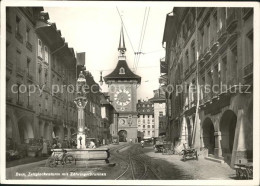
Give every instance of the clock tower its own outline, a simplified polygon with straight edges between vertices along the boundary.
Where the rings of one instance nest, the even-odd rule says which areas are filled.
[[[124,38],[123,28],[121,28],[119,44],[118,51],[119,51],[119,55],[117,64],[115,68],[111,73],[104,77],[104,79],[109,88],[108,92],[113,105],[116,110],[119,114],[118,121],[118,131],[117,131],[119,138],[120,142],[130,141],[137,142],[137,112],[136,108],[137,100],[137,88],[141,82],[141,77],[133,73],[128,66],[125,54],[126,50]]]

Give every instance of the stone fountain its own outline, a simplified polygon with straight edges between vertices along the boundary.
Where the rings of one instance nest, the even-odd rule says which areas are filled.
[[[108,159],[110,155],[109,150],[108,148],[96,148],[94,149],[90,148],[86,148],[86,144],[85,123],[84,113],[85,105],[86,107],[88,101],[86,97],[86,90],[85,92],[84,88],[86,85],[86,80],[84,75],[81,71],[77,80],[77,96],[74,101],[77,107],[78,111],[78,116],[77,137],[77,149],[66,149],[68,154],[70,154],[74,156],[76,160],[76,164],[81,164],[87,165],[87,161],[92,160],[103,160],[107,163],[109,163]],[[54,149],[55,152],[62,152],[62,149]]]

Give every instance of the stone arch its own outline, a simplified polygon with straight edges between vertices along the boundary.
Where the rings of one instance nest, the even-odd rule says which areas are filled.
[[[49,125],[46,121],[44,127],[43,131],[43,135],[44,139],[50,140],[49,126]]]
[[[245,130],[245,135],[244,139],[245,141],[245,146],[247,150],[246,154],[247,158],[247,159],[252,160],[253,158],[253,101],[251,100],[248,106],[247,113],[246,112],[247,120]]]
[[[234,140],[236,129],[237,117],[235,113],[231,110],[226,110],[223,114],[220,120],[221,141],[222,154],[226,162],[229,164],[231,163],[232,154],[234,142]]]
[[[54,126],[53,129],[53,137],[56,138],[58,137],[60,140],[62,137],[62,133],[59,126]]]
[[[127,131],[125,130],[121,130],[118,132],[119,138],[119,142],[126,142],[127,140]]]
[[[189,117],[186,118],[187,130],[188,136],[187,141],[189,146],[191,147],[192,143],[192,128],[191,124],[190,119]]]
[[[76,130],[73,128],[70,129],[71,137],[72,138],[76,136]]]
[[[214,129],[214,125],[212,121],[208,116],[203,122],[202,127],[202,131],[203,141],[204,147],[208,149],[208,154],[214,154],[215,142],[215,138],[214,134],[215,130]]]
[[[27,143],[29,142],[29,138],[34,138],[34,134],[32,124],[28,117],[22,117],[18,122],[18,126],[20,138],[21,143]]]
[[[68,140],[68,130],[65,126],[64,128],[64,138],[67,138]]]
[[[13,124],[10,116],[6,115],[6,138],[13,138],[13,127],[12,126]]]

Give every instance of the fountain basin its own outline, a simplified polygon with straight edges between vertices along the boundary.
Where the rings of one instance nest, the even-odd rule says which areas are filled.
[[[79,161],[83,161],[100,160],[105,160],[106,163],[110,163],[109,162],[108,158],[110,157],[110,153],[108,148],[100,148],[92,149],[88,148],[84,149],[67,149],[65,148],[64,150],[66,150],[68,155],[69,154],[75,157],[76,162]],[[52,149],[53,153],[63,153],[63,150],[64,149]]]

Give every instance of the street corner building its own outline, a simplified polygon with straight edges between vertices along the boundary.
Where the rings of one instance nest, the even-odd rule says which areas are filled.
[[[96,86],[96,94],[92,93],[87,95],[88,101],[85,111],[86,124],[85,125],[86,134],[90,137],[98,139],[105,144],[110,140],[110,125],[114,118],[110,115],[115,111],[104,100],[108,100],[107,96],[100,92],[100,88],[94,80],[92,74],[82,68],[82,63],[78,64],[76,56],[73,48],[68,47],[68,44],[62,36],[60,30],[57,30],[56,24],[49,22],[49,14],[41,7],[7,7],[6,10],[6,150],[14,149],[19,151],[22,156],[35,156],[37,149],[28,148],[34,146],[41,140],[46,140],[49,146],[55,140],[61,141],[76,138],[77,130],[77,109],[74,101],[76,97],[75,85],[78,73],[77,70],[82,70],[89,86]]]
[[[176,86],[182,87],[183,91],[176,89],[172,91],[166,91],[167,113],[166,111],[167,123],[166,136],[172,141],[175,146],[185,142],[192,147],[199,149],[206,159],[222,162],[223,161],[233,167],[235,163],[243,163],[252,162],[253,158],[253,33],[253,8],[228,8],[200,7],[196,8],[180,7],[176,7],[171,13],[167,14],[166,19],[163,38],[163,44],[166,49],[165,59],[161,60],[161,74],[168,79],[164,84],[165,87]],[[206,87],[212,91],[205,91]],[[191,91],[194,86],[196,91]]]

